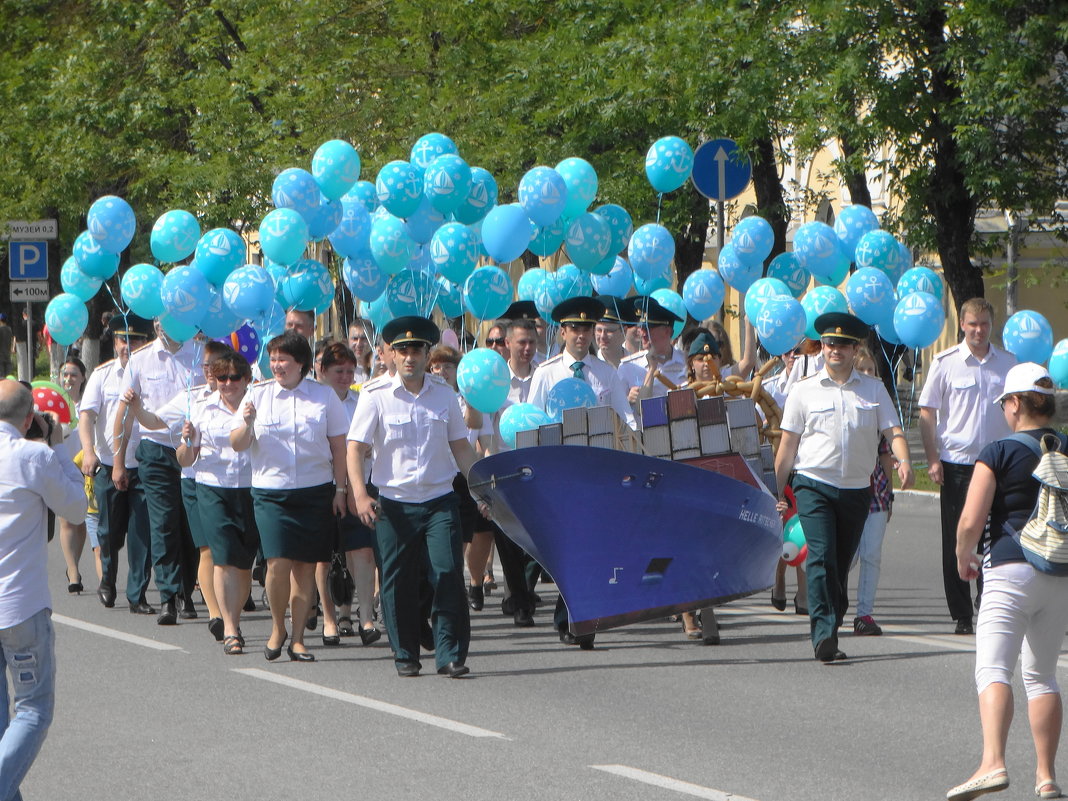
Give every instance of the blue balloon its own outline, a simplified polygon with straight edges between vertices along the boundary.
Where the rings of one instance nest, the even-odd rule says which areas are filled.
[[[788,294],[767,297],[756,317],[752,321],[759,340],[770,354],[779,356],[794,348],[804,337],[808,323],[806,312],[801,303]]]
[[[914,260],[912,250],[906,245],[900,241],[898,242],[899,254],[900,270],[902,274],[914,267]]]
[[[472,186],[472,170],[465,160],[455,154],[442,154],[436,158],[427,166],[423,178],[424,193],[437,211],[443,214],[452,213],[464,203]]]
[[[806,328],[805,335],[812,340],[821,338],[814,328],[815,320],[822,314],[832,312],[848,312],[847,298],[836,288],[827,286],[820,286],[811,288],[802,298],[801,303],[806,315]]]
[[[731,242],[739,259],[748,266],[763,266],[764,261],[769,257],[774,245],[774,232],[771,225],[764,218],[757,216],[747,216],[740,221],[733,227]]]
[[[73,256],[80,270],[88,277],[106,280],[116,273],[120,257],[116,254],[105,251],[97,240],[92,237],[88,231],[83,231],[76,239],[73,246]]]
[[[568,255],[572,262],[580,268],[586,270],[594,269],[609,256],[612,242],[611,228],[605,219],[593,213],[582,213],[572,220],[568,227],[564,245]]]
[[[876,268],[884,272],[892,283],[896,285],[902,273],[902,267],[900,246],[897,240],[888,232],[881,230],[873,230],[863,235],[857,244],[854,255],[854,261],[858,269],[868,267]]]
[[[558,251],[564,240],[570,221],[561,218],[551,225],[537,228],[529,244],[529,249],[535,254],[542,257],[548,257]]]
[[[800,299],[809,285],[811,277],[807,270],[801,265],[799,260],[794,253],[781,253],[774,258],[768,267],[767,276],[781,280],[787,287],[795,299]]]
[[[434,234],[429,249],[431,260],[438,272],[452,283],[462,284],[473,271],[479,259],[478,241],[475,233],[466,225],[456,222],[443,224]]]
[[[342,197],[342,201],[352,201],[361,204],[369,214],[373,214],[378,208],[377,192],[373,183],[365,180],[361,180],[356,182],[352,188]]]
[[[598,397],[592,386],[587,382],[579,378],[569,377],[559,381],[547,392],[545,412],[553,422],[561,422],[564,409],[585,407],[590,408],[598,405]]]
[[[410,157],[412,165],[421,175],[437,157],[447,154],[458,154],[458,148],[448,136],[435,132],[422,135],[411,148]]]
[[[122,300],[134,313],[144,318],[149,319],[163,315],[165,308],[160,295],[164,278],[163,273],[154,265],[142,263],[132,266],[122,277],[120,288]]]
[[[659,272],[646,279],[640,277],[635,274],[633,280],[635,290],[638,295],[648,296],[653,294],[656,290],[669,288],[671,284],[671,268],[669,264]]]
[[[482,243],[490,257],[500,264],[506,264],[519,258],[529,245],[531,237],[530,221],[522,207],[517,203],[495,206],[486,216],[482,223],[481,231]]]
[[[176,263],[192,254],[200,237],[200,227],[194,216],[189,212],[182,210],[171,210],[163,214],[155,221],[150,237],[150,247],[153,254],[160,263]]]
[[[333,281],[327,268],[321,263],[312,259],[302,259],[288,269],[288,273],[281,286],[284,307],[292,309],[315,310],[323,303],[324,299],[332,299],[335,289]]]
[[[893,318],[895,331],[902,344],[910,348],[926,348],[936,341],[944,325],[945,315],[941,302],[932,294],[921,292],[914,292],[900,299],[896,307]]]
[[[561,218],[567,199],[567,187],[562,176],[555,170],[546,166],[536,166],[525,173],[520,181],[518,189],[519,202],[527,216],[539,226],[551,226]]]
[[[526,270],[521,276],[516,288],[517,300],[534,300],[541,287],[547,279],[547,271],[539,267]]]
[[[502,439],[509,449],[514,449],[516,445],[516,434],[521,431],[526,431],[536,429],[541,426],[552,422],[544,411],[531,403],[519,403],[508,406],[501,415],[499,425]]]
[[[1006,322],[1002,336],[1004,347],[1016,357],[1019,362],[1032,362],[1044,365],[1051,357],[1053,350],[1053,334],[1051,325],[1045,317],[1036,311],[1024,310],[1012,315]]]
[[[256,330],[263,334],[262,338],[265,342],[274,337],[279,335],[284,331],[286,312],[279,302],[274,301],[268,311],[263,315],[259,319],[255,324]],[[264,375],[270,375],[269,369]]]
[[[831,273],[814,278],[817,285],[824,285],[839,288],[849,273],[850,267],[850,263],[843,257]]]
[[[272,201],[277,209],[290,209],[297,212],[303,217],[307,217],[320,203],[321,191],[319,186],[312,174],[302,168],[287,168],[277,175],[272,186]]]
[[[482,167],[471,167],[471,188],[463,203],[454,212],[454,217],[459,222],[470,225],[482,220],[497,203],[498,197],[498,186],[492,175]]]
[[[466,280],[464,286],[464,307],[475,317],[480,320],[494,319],[501,316],[512,303],[513,293],[512,281],[506,272],[497,267],[487,266],[475,270]]]
[[[353,295],[360,300],[370,302],[380,297],[385,290],[390,277],[380,269],[368,250],[367,252],[346,257],[343,262],[343,281]]]
[[[880,227],[878,219],[871,209],[863,205],[855,204],[843,208],[838,215],[834,224],[834,230],[840,241],[843,251],[852,262],[857,244],[864,235]]]
[[[941,277],[934,271],[926,267],[915,267],[908,270],[902,275],[897,284],[897,294],[901,297],[916,291],[927,292],[936,296],[940,301],[944,300],[944,286]]]
[[[372,220],[369,240],[371,254],[383,272],[392,275],[405,268],[417,251],[417,244],[412,238],[404,221],[389,213],[375,214]]]
[[[212,285],[217,288],[221,287],[231,272],[246,263],[246,246],[244,240],[232,229],[218,228],[207,232],[201,238],[196,246],[194,263]]]
[[[210,299],[205,313],[199,323],[199,327],[209,339],[223,337],[233,332],[242,325],[242,321],[229,307],[225,302],[223,293],[218,291],[210,286]]]
[[[534,301],[538,313],[546,322],[552,322],[551,314],[553,309],[566,298],[565,292],[567,288],[563,282],[557,280],[556,273],[546,273],[536,288],[534,296],[530,299]]]
[[[390,278],[386,291],[386,295],[392,317],[412,316],[429,317],[436,301],[437,288],[433,277],[424,272],[405,269]]]
[[[717,271],[709,269],[698,269],[691,273],[684,283],[682,296],[688,313],[697,320],[704,320],[716,314],[723,302],[725,294],[725,285],[721,276]]]
[[[685,325],[687,317],[687,309],[682,297],[675,291],[665,288],[661,288],[652,292],[651,296],[656,300],[664,307],[676,314],[681,319],[673,324],[673,338],[680,336]]]
[[[663,226],[653,223],[642,226],[635,230],[628,245],[628,256],[630,264],[636,278],[646,280],[665,273],[675,255],[675,242],[669,231]]]
[[[628,262],[622,256],[615,256],[610,271],[604,274],[594,274],[591,279],[593,287],[597,294],[606,295],[622,298],[626,297],[633,286],[633,273]]]
[[[161,289],[161,297],[167,314],[177,323],[196,327],[205,314],[211,295],[211,287],[204,275],[194,265],[178,265],[165,274]]]
[[[622,207],[616,204],[605,204],[595,208],[594,213],[602,218],[608,223],[611,234],[611,244],[609,250],[609,255],[614,256],[622,252],[627,246],[634,231],[632,216]]]
[[[277,301],[275,297],[276,289],[274,280],[266,268],[250,264],[234,270],[227,278],[222,289],[223,298],[230,310],[241,320],[256,320],[266,315]],[[266,330],[263,326],[258,326],[262,332]]]
[[[565,217],[573,219],[587,210],[596,194],[598,186],[598,179],[594,168],[584,158],[572,157],[562,161],[555,166],[555,170],[561,175],[567,188],[567,198],[563,213]]]
[[[380,297],[373,301],[365,303],[361,300],[360,309],[360,317],[369,320],[377,331],[381,331],[384,326],[392,319],[387,296],[383,293]]]
[[[455,284],[439,275],[435,280],[437,285],[437,304],[443,315],[449,319],[461,317],[464,313],[462,286]]]
[[[766,301],[772,297],[783,296],[793,297],[784,283],[778,279],[768,277],[756,280],[746,292],[743,307],[746,315],[751,320],[757,318]]]
[[[397,160],[387,163],[378,173],[375,184],[377,201],[396,217],[406,218],[416,210],[423,198],[423,183],[421,175],[406,161]]]
[[[323,198],[320,205],[305,217],[308,224],[309,240],[319,242],[333,234],[340,224],[344,215],[344,207],[340,201]]]
[[[61,285],[65,293],[74,295],[84,302],[88,302],[96,294],[104,280],[85,274],[79,267],[76,259],[72,255],[65,262],[61,270]]]
[[[338,200],[350,190],[359,178],[361,170],[361,161],[357,151],[349,142],[342,140],[331,140],[322,144],[315,152],[312,162],[312,174],[323,196],[331,200]]]
[[[181,343],[185,342],[194,338],[200,329],[197,326],[179,321],[168,313],[164,313],[159,320],[161,326],[164,332],[171,340]]]
[[[888,318],[896,307],[897,297],[893,286],[884,273],[871,267],[858,269],[849,279],[846,285],[846,295],[853,314],[869,325],[874,325]]]
[[[468,404],[488,415],[497,412],[505,402],[510,388],[510,371],[507,363],[503,357],[493,349],[482,347],[473,350],[463,356],[457,369],[457,385]]]
[[[267,258],[283,266],[289,266],[300,259],[309,240],[308,226],[303,216],[298,212],[288,208],[278,208],[268,213],[262,220],[259,231],[261,249]]]
[[[575,297],[592,295],[593,287],[591,277],[573,264],[563,264],[554,272],[548,274],[547,280],[555,281],[562,288],[562,299],[569,299]]]
[[[891,315],[889,322],[881,322],[874,327],[880,338],[889,344],[895,346],[902,344],[897,335],[893,322],[893,315]]]
[[[136,231],[136,218],[133,210],[125,200],[116,196],[107,195],[98,199],[91,205],[87,215],[87,228],[90,234],[100,245],[103,250],[117,254],[129,246]]]
[[[284,305],[284,299],[282,291],[282,286],[288,274],[288,268],[284,266],[267,259],[264,264],[264,267],[270,276],[273,282],[275,299],[280,305]]]
[[[676,136],[668,136],[657,140],[648,150],[645,162],[645,169],[647,177],[654,190],[660,193],[670,192],[682,186],[690,176],[693,168],[694,154],[688,143]]]
[[[842,272],[842,264],[848,270],[849,259],[843,251],[837,236],[831,227],[821,222],[809,222],[799,227],[794,238],[794,253],[803,267],[817,279],[827,278]]]
[[[45,311],[45,322],[54,341],[65,346],[73,344],[83,333],[88,321],[88,311],[86,305],[78,296],[68,293],[63,293],[53,298],[48,304]]]
[[[761,276],[762,267],[759,263],[747,264],[740,260],[732,243],[727,243],[721,250],[718,257],[717,268],[723,280],[738,292],[746,292],[753,283]]]
[[[1049,371],[1050,375],[1057,387],[1064,389],[1068,389],[1068,339],[1063,339],[1055,345],[1049,360]]]
[[[346,196],[341,200],[342,212],[341,220],[333,232],[328,235],[329,240],[334,250],[343,257],[348,257],[369,251],[371,217],[365,206],[360,200]]]
[[[406,222],[409,234],[416,243],[423,244],[430,242],[435,233],[445,222],[445,214],[434,207],[432,200],[428,197],[424,197],[419,206],[408,218]]]

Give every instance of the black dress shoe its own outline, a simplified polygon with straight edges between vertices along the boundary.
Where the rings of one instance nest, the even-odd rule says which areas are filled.
[[[400,662],[396,662],[396,669],[399,677],[415,677],[419,676],[421,665],[417,662],[409,662],[404,661]]]
[[[481,611],[484,607],[484,601],[485,595],[483,587],[471,585],[467,591],[469,607],[474,611]]]
[[[420,636],[420,644],[423,650],[431,653],[434,652],[436,647],[434,633],[428,621],[424,620],[421,625]]]
[[[516,610],[515,602],[511,595],[502,600],[501,607],[502,614],[506,616],[513,615]]]
[[[588,635],[575,636],[575,643],[580,646],[580,650],[589,651],[594,649],[595,634],[590,634]]]
[[[116,593],[115,588],[102,583],[101,583],[97,591],[98,597],[105,608],[113,608],[115,603]]]
[[[208,622],[208,628],[210,633],[212,634],[216,641],[221,642],[224,637],[224,623],[222,618],[210,618]]]
[[[193,603],[191,599],[187,597],[182,597],[179,610],[179,617],[182,619],[196,619],[198,616]]]
[[[815,647],[815,658],[824,663],[832,662],[836,659],[839,652],[836,638],[832,637],[827,637],[819,642]]]
[[[560,628],[558,630],[560,642],[566,645],[574,645],[578,642],[576,637],[566,628]]]
[[[840,661],[847,660],[848,656],[844,652],[840,650],[836,650],[834,656],[834,661]]]
[[[518,609],[514,614],[514,624],[518,627],[533,627],[535,624],[532,613],[528,610],[524,609]]]
[[[957,621],[954,633],[958,635],[970,635],[974,634],[974,630],[972,618],[962,618]]]
[[[281,656],[282,648],[285,644],[288,634],[277,648],[272,648],[268,645],[265,645],[264,650],[264,654],[267,661],[275,661]]]
[[[303,662],[313,662],[317,660],[313,654],[306,652],[298,652],[294,651],[292,645],[287,647],[287,651],[290,661]]]
[[[132,614],[151,615],[155,614],[156,610],[145,601],[141,600],[135,604],[130,604],[129,610]]]
[[[451,662],[437,669],[438,674],[445,675],[451,678],[459,678],[469,673],[470,669],[466,666],[457,662]]]
[[[367,629],[361,627],[359,630],[359,634],[362,644],[366,646],[372,644],[380,639],[382,635],[380,630],[374,627]]]
[[[173,597],[162,604],[160,613],[157,618],[157,625],[175,625],[177,622],[177,612],[175,599]]]
[[[340,634],[330,636],[324,634],[322,637],[323,645],[330,647],[337,647],[341,645],[341,639]]]

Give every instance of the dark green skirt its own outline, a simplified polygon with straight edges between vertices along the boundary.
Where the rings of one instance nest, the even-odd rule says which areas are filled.
[[[209,547],[204,525],[198,503],[197,484],[194,479],[182,478],[181,483],[182,500],[186,514],[189,530],[193,541],[197,548]]]
[[[259,545],[259,536],[253,509],[251,490],[247,488],[221,488],[197,483],[196,489],[201,518],[214,564],[248,570],[252,568]]]
[[[333,483],[326,483],[319,486],[287,490],[251,489],[256,524],[264,557],[268,559],[281,558],[310,563],[330,561],[334,543],[336,530],[332,512],[332,503],[335,489]]]

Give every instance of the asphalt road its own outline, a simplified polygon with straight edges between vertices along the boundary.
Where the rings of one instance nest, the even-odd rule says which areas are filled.
[[[737,799],[818,801],[861,798],[936,799],[971,774],[979,757],[980,737],[973,679],[973,638],[955,636],[942,599],[936,501],[925,497],[900,498],[886,537],[876,617],[887,632],[880,638],[842,637],[849,661],[825,666],[813,660],[806,619],[772,609],[765,594],[720,608],[723,644],[709,647],[684,640],[677,624],[645,624],[600,634],[592,653],[560,645],[550,624],[555,587],[540,585],[544,600],[533,629],[517,629],[498,610],[496,593],[485,611],[474,614],[469,678],[451,681],[434,674],[432,656],[419,679],[398,679],[385,640],[366,648],[347,640],[343,648],[326,649],[309,636],[317,664],[267,663],[260,654],[269,628],[266,611],[251,613],[244,624],[249,654],[228,658],[206,631],[206,616],[168,629],[127,613],[121,592],[116,609],[104,609],[92,593],[69,597],[57,546],[50,551],[59,670],[56,721],[22,789],[27,800],[379,798],[487,799]],[[1010,736],[1008,762],[1014,785],[998,798],[1032,798],[1033,755],[1026,722],[1021,712]],[[89,554],[83,557],[83,576],[91,573]]]

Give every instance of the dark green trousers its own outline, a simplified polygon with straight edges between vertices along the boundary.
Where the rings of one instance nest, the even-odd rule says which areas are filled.
[[[145,498],[137,468],[128,469],[128,489],[124,491],[117,490],[112,480],[112,466],[100,464],[94,475],[94,485],[99,513],[98,535],[103,576],[101,584],[112,589],[116,587],[119,554],[123,547],[127,548],[128,571],[126,593],[129,604],[135,605],[144,599],[149,579],[150,557],[150,531]]]
[[[802,476],[796,476],[792,484],[808,548],[806,565],[811,636],[813,646],[830,637],[836,638],[849,604],[847,584],[849,569],[857,549],[868,514],[871,497],[870,487],[858,489],[842,489]]]
[[[174,449],[143,439],[137,447],[138,472],[144,489],[151,530],[151,553],[155,582],[160,594],[160,602],[165,603],[181,592],[181,551],[183,540],[189,537],[182,497],[181,472]]]
[[[436,665],[441,667],[451,662],[465,663],[470,641],[470,621],[463,571],[462,542],[458,498],[453,491],[443,496],[424,503],[403,503],[380,498],[380,514],[376,526],[375,551],[381,573],[381,599],[383,616],[397,662],[418,662],[420,650],[419,636],[423,618],[420,601],[420,586],[424,573],[433,591],[431,621],[434,633]]]

